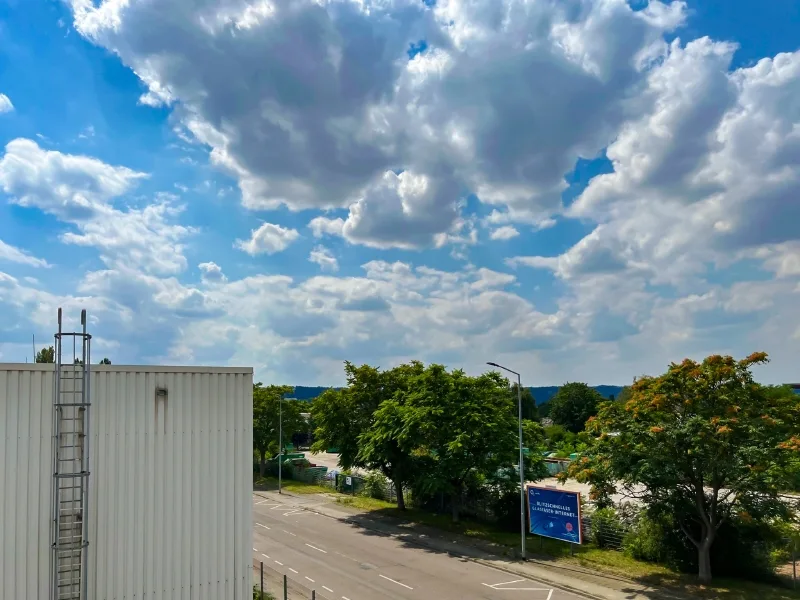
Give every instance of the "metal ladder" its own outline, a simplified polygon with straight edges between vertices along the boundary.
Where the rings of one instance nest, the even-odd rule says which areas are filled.
[[[53,429],[53,469],[51,547],[51,600],[84,600],[86,596],[86,568],[88,547],[89,439],[91,336],[86,331],[86,310],[81,311],[82,332],[62,333],[62,309],[58,308],[58,331],[55,335],[55,367]],[[63,363],[63,343],[66,339],[72,346],[72,362]]]

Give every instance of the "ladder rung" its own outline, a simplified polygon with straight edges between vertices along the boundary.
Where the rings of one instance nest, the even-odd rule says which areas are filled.
[[[67,474],[56,473],[55,472],[54,477],[59,478],[72,478],[87,477],[89,476],[89,472],[79,472],[81,473]]]

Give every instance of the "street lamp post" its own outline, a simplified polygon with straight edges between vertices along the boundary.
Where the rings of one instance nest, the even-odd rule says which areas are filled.
[[[278,460],[279,490],[279,494],[282,494],[282,408],[283,394],[281,394],[279,401],[279,447]]]
[[[524,561],[526,558],[526,527],[525,494],[524,460],[523,455],[523,439],[522,416],[521,381],[521,377],[519,373],[507,368],[493,362],[487,362],[487,365],[495,367],[504,370],[517,376],[518,380],[518,406],[519,460],[520,488],[520,512],[521,534],[521,556]]]

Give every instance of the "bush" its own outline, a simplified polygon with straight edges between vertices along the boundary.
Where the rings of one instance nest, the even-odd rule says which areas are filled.
[[[387,478],[381,472],[369,472],[363,479],[363,487],[360,492],[361,495],[380,500],[387,500],[387,495],[386,491],[389,483]]]
[[[672,544],[664,542],[668,535],[662,519],[655,519],[645,513],[641,513],[634,523],[633,527],[627,532],[623,540],[622,546],[624,553],[635,559],[648,562],[659,563],[674,567],[678,566],[674,556],[674,546],[679,540],[674,540]]]
[[[254,584],[253,591],[253,600],[262,600],[262,596],[258,586]],[[263,600],[276,600],[274,595],[266,591],[265,591],[263,595]]]
[[[620,548],[623,542],[623,538],[625,534],[625,527],[614,508],[602,508],[593,512],[591,516],[591,534],[592,542],[598,547]]]
[[[774,578],[775,568],[782,558],[781,551],[784,547],[785,527],[778,522],[737,518],[722,524],[711,549],[711,565],[713,576],[725,576],[755,580],[769,581]],[[687,573],[696,573],[698,566],[697,550],[668,515],[643,512],[638,518],[623,540],[623,550],[633,558],[649,562],[657,562]]]

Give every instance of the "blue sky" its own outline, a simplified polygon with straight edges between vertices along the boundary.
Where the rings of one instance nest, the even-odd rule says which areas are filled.
[[[98,352],[118,363],[252,364],[262,380],[307,384],[341,384],[343,359],[387,366],[415,358],[479,372],[488,359],[509,364],[534,386],[574,380],[622,385],[642,373],[660,373],[671,360],[766,350],[773,361],[758,374],[765,381],[797,380],[793,358],[800,349],[800,239],[788,223],[800,215],[800,96],[799,7],[790,0],[775,0],[756,10],[745,0],[708,0],[670,3],[615,0],[428,2],[398,0],[365,10],[361,4],[241,0],[144,2],[10,1],[0,6],[0,349],[1,361],[30,360],[30,336],[52,336],[57,305],[72,315],[87,307]]]

